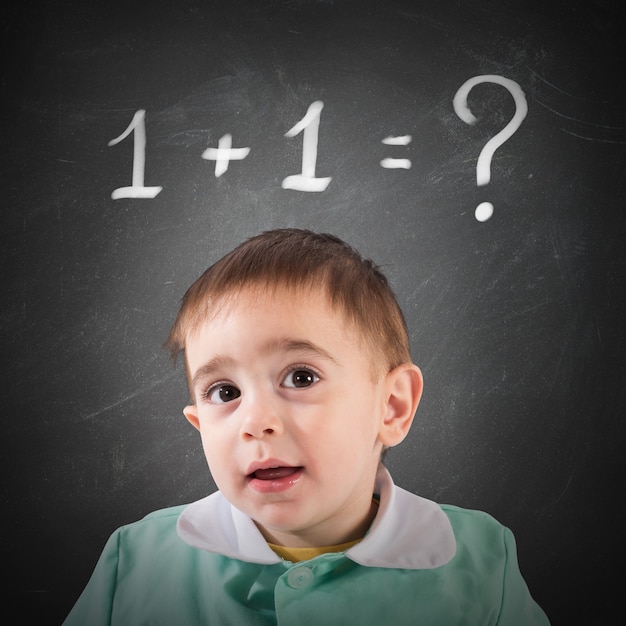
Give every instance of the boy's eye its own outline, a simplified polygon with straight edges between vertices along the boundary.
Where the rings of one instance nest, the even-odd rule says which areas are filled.
[[[298,369],[291,371],[286,377],[283,382],[283,387],[294,388],[304,388],[312,385],[319,381],[319,377],[311,370],[302,368],[298,368]]]
[[[241,391],[235,386],[228,384],[219,384],[209,389],[206,396],[209,401],[213,403],[227,403],[241,396]]]

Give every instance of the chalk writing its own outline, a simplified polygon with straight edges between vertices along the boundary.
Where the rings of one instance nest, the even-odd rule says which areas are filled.
[[[148,187],[144,187],[146,137],[145,124],[145,110],[138,110],[135,114],[129,125],[121,135],[114,139],[108,142],[108,146],[113,146],[125,139],[130,133],[133,133],[134,145],[132,176],[132,185],[115,189],[111,195],[112,199],[129,198],[154,198],[163,188],[159,186]]]
[[[411,169],[411,162],[409,159],[391,158],[386,158],[381,160],[380,164],[383,168],[392,169],[400,168],[407,169]],[[389,136],[380,141],[386,145],[402,146],[407,145],[412,141],[412,137],[409,135],[405,135],[401,136]]]
[[[230,160],[241,160],[246,158],[250,151],[250,147],[240,148],[232,148],[232,135],[226,133],[219,140],[217,149],[213,148],[206,149],[202,154],[202,158],[209,160],[215,160],[215,176],[219,177],[227,171]]]
[[[516,82],[498,75],[480,75],[467,80],[456,92],[453,99],[453,108],[458,117],[468,124],[474,124],[478,121],[468,108],[467,99],[472,88],[481,83],[494,83],[505,87],[514,98],[516,110],[509,123],[483,146],[476,164],[476,180],[478,186],[488,185],[491,178],[491,162],[495,151],[517,131],[527,114],[528,108],[524,92]],[[280,185],[284,189],[308,192],[321,192],[327,189],[333,177],[317,177],[316,172],[320,121],[324,103],[319,100],[312,102],[302,119],[285,133],[285,137],[292,138],[303,133],[301,173],[285,177]],[[114,139],[108,142],[108,146],[114,146],[133,133],[134,143],[132,178],[131,186],[116,188],[111,195],[112,199],[129,198],[154,198],[163,188],[159,186],[145,187],[144,182],[146,137],[145,122],[145,110],[139,109],[124,132]],[[203,159],[215,162],[215,178],[227,173],[231,161],[246,159],[251,151],[250,147],[232,148],[232,134],[226,133],[219,139],[217,148],[209,147],[202,152]],[[386,169],[410,169],[412,164],[409,158],[387,157],[380,160],[380,166]],[[475,210],[475,218],[481,222],[489,220],[495,211],[491,202],[481,202]],[[412,141],[412,135],[389,135],[380,141],[387,146],[408,146]]]
[[[519,128],[527,113],[527,102],[523,91],[517,83],[509,79],[496,75],[480,75],[467,80],[457,91],[453,99],[453,106],[456,113],[465,123],[472,125],[476,123],[477,119],[470,111],[467,104],[467,97],[474,86],[481,83],[494,83],[504,86],[513,96],[516,108],[515,114],[505,127],[485,144],[478,158],[476,170],[477,186],[483,186],[490,182],[491,174],[490,170],[492,157],[496,150],[512,136]],[[486,221],[492,216],[494,208],[492,204],[488,202],[479,203],[474,215],[478,221]]]
[[[309,107],[304,117],[284,135],[289,138],[293,137],[303,131],[302,172],[298,175],[287,176],[282,182],[282,188],[302,191],[317,192],[325,191],[332,177],[319,178],[315,177],[319,128],[321,112],[324,106],[322,101],[315,101]]]

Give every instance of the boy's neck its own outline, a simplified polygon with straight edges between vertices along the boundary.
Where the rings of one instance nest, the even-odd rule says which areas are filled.
[[[255,523],[262,535],[269,544],[291,548],[319,548],[330,547],[358,541],[366,535],[378,511],[378,500],[372,499],[368,510],[365,516],[358,524],[346,529],[338,529],[336,525],[325,532],[319,529],[313,534],[308,534],[305,529],[302,533],[294,532],[285,533],[278,531],[270,531],[256,522]]]

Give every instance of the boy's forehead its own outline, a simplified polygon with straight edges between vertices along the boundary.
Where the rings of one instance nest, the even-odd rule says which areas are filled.
[[[339,327],[342,333],[350,334],[353,340],[360,342],[362,335],[339,306],[333,305],[325,290],[318,286],[305,287],[263,286],[254,285],[244,287],[210,299],[207,306],[206,315],[198,318],[195,327],[191,329],[186,339],[187,352],[202,335],[211,334],[212,328],[216,323],[221,324],[242,311],[254,318],[255,312],[259,310],[259,323],[263,322],[263,316],[267,316],[267,311],[260,312],[261,307],[269,307],[280,320],[280,329],[284,336],[289,336],[292,328],[307,327],[312,334],[315,328]]]
[[[272,333],[282,338],[281,343],[285,346],[293,338],[308,338],[315,343],[316,336],[326,336],[330,329],[342,336],[351,336],[355,341],[354,327],[348,324],[345,315],[331,304],[330,300],[320,288],[299,288],[295,289],[275,288],[264,289],[253,287],[236,290],[208,302],[206,315],[197,319],[195,327],[190,330],[186,342],[186,352],[188,356],[196,352],[195,348],[203,343],[208,339],[212,344],[215,338],[220,344],[233,333],[239,334],[242,329],[240,320],[244,319],[245,329],[256,329],[255,336],[259,331]]]

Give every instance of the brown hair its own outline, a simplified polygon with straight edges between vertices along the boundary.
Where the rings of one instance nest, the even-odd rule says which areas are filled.
[[[402,312],[384,275],[372,261],[363,259],[357,251],[335,236],[297,229],[277,229],[254,236],[241,244],[210,267],[192,284],[183,297],[179,312],[165,344],[174,359],[184,350],[189,336],[208,319],[221,299],[235,294],[246,288],[272,289],[279,286],[295,290],[307,289],[323,291],[333,308],[342,312],[368,344],[379,363],[373,362],[373,371],[380,371],[382,365],[388,371],[411,360],[407,328]]]

